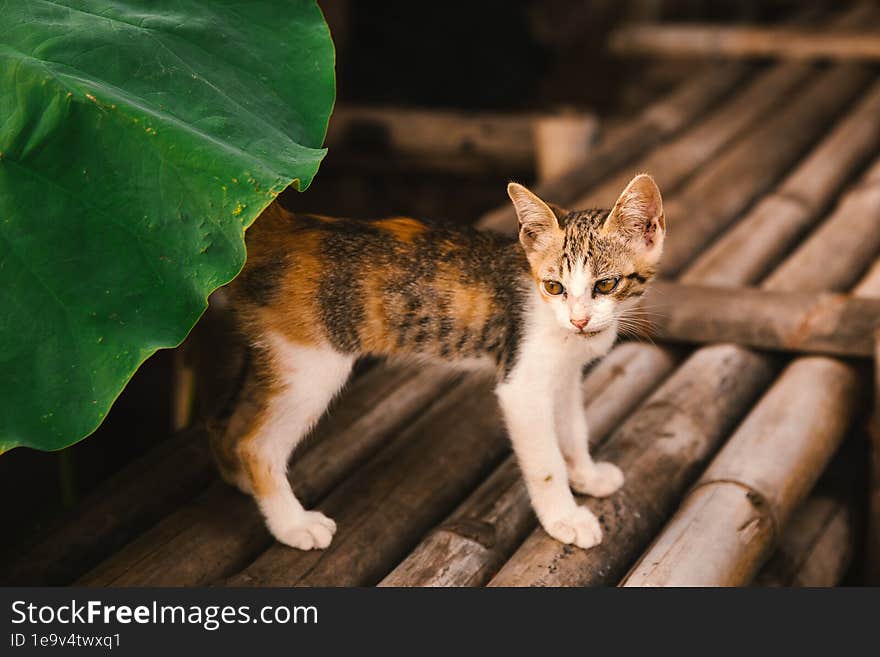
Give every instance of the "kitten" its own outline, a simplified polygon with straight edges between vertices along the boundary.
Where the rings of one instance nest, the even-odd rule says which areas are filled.
[[[405,355],[442,361],[459,368],[490,367],[497,373],[497,395],[536,515],[547,532],[560,541],[588,549],[601,541],[600,523],[588,509],[577,505],[570,489],[593,496],[609,496],[623,484],[623,473],[612,463],[593,463],[588,450],[588,430],[580,397],[583,365],[609,351],[616,338],[619,316],[654,276],[666,231],[661,195],[653,180],[643,173],[629,183],[612,210],[568,211],[546,203],[520,184],[511,183],[507,188],[519,220],[519,241],[467,228],[441,227],[407,218],[361,221],[292,214],[273,203],[247,233],[248,261],[242,273],[228,288],[240,325],[251,344],[251,372],[227,427],[212,438],[213,450],[224,478],[255,498],[272,534],[282,543],[305,550],[329,546],[336,524],[320,512],[304,510],[286,479],[288,457],[347,379],[355,359],[366,354],[386,356]]]

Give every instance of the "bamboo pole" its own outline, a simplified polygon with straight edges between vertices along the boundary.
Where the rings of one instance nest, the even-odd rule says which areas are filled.
[[[856,283],[861,271],[850,268],[844,260],[833,256],[839,251],[858,252],[860,262],[870,262],[876,252],[876,246],[880,236],[880,160],[874,162],[859,184],[852,188],[838,205],[831,218],[815,231],[813,238],[802,244],[789,259],[767,279],[767,285],[776,290],[844,290]],[[821,269],[821,276],[816,275],[816,269]]]
[[[79,579],[78,584],[89,586],[119,586],[204,585],[242,566],[272,542],[261,517],[250,498],[217,481],[197,499],[182,506]],[[360,463],[377,452],[397,430],[426,407],[432,398],[451,388],[455,381],[436,369],[427,368],[420,372],[401,367],[372,368],[356,381],[337,405],[336,411],[323,419],[305,449],[291,465],[290,477],[301,500],[307,504],[314,504]]]
[[[534,170],[536,157],[540,160],[534,133],[536,124],[559,121],[559,116],[530,113],[509,114],[341,105],[335,109],[328,128],[327,145],[337,151],[336,158],[348,159],[384,157],[393,159],[407,166],[421,166],[460,171],[497,170],[500,165],[510,172],[526,172]],[[598,132],[598,123],[593,115],[580,112],[566,114],[564,128],[570,138],[573,129],[578,139],[564,143],[566,148],[579,149],[578,158],[588,152]]]
[[[756,578],[755,583],[764,586],[833,586],[839,583],[849,566],[856,551],[856,512],[854,508],[854,484],[851,471],[858,468],[857,459],[861,461],[862,453],[849,441],[850,450],[838,456],[808,500],[795,513],[783,531],[778,549]],[[880,260],[877,260],[853,291],[853,296],[860,297],[870,294],[870,290],[880,290]],[[871,438],[871,427],[869,423],[867,434]],[[867,580],[871,579],[869,563]]]
[[[796,506],[804,499],[843,438],[858,409],[860,384],[855,368],[822,356],[796,359],[747,418],[707,470],[667,526],[623,582],[624,586],[713,585],[744,585],[752,580]],[[880,159],[868,171],[862,182],[849,191],[830,218],[764,282],[768,289],[818,289],[844,285],[865,268],[880,247],[880,230],[871,230],[880,218],[880,204],[870,193],[880,172]],[[818,273],[809,269],[820,244],[837,256]],[[861,296],[880,295],[880,290],[863,282],[855,290]]]
[[[655,283],[649,304],[654,318],[651,335],[655,339],[702,343],[731,342],[751,347],[818,354],[874,358],[874,332],[880,325],[880,299],[861,298],[843,294],[818,294],[810,292],[779,292],[747,288],[721,288],[676,284],[663,281]],[[880,203],[874,215],[880,224]]]
[[[553,180],[582,164],[593,147],[598,136],[598,125],[595,117],[567,111],[562,114],[536,118],[533,123],[533,130],[537,176],[540,181]]]
[[[741,585],[751,582],[763,562],[769,555],[781,528],[812,487],[850,427],[859,403],[859,380],[855,369],[838,361],[822,357],[804,357],[793,362],[750,414],[714,460],[651,547],[623,581],[622,586],[722,586]]]
[[[772,57],[788,59],[809,60],[821,59],[875,61],[880,60],[880,37],[873,31],[852,31],[842,34],[800,27],[722,26],[707,24],[654,24],[625,26],[612,33],[609,44],[614,53],[625,55],[725,57],[732,58],[759,58]]]
[[[194,429],[178,434],[158,445],[146,454],[111,477],[100,487],[86,496],[71,510],[47,527],[33,543],[17,546],[8,556],[0,561],[0,580],[4,585],[31,586],[65,585],[185,501],[190,499],[206,486],[214,475],[214,468],[203,433]]]
[[[381,582],[379,586],[478,586],[488,581],[515,548],[537,524],[526,490],[521,480],[515,458],[511,456],[442,524],[438,527],[393,571]],[[625,344],[614,350],[589,373],[584,382],[583,401],[590,428],[593,447],[602,443],[612,430],[673,368],[677,360],[670,351],[652,346]]]
[[[777,551],[755,578],[755,585],[778,587],[829,587],[838,585],[852,562],[855,550],[854,512],[851,496],[843,497],[814,492],[794,514],[782,533]]]
[[[606,532],[601,545],[588,551],[566,550],[540,530],[533,533],[523,544],[489,584],[495,586],[518,586],[534,584],[569,585],[608,584],[619,580],[628,566],[650,540],[665,516],[669,514],[687,482],[673,481],[658,491],[651,488],[650,500],[631,499],[627,490],[637,491],[656,484],[657,470],[636,477],[624,467],[627,477],[621,502],[623,520]],[[687,362],[675,374],[680,377],[685,390],[699,390],[719,375],[710,368],[698,368]],[[836,251],[835,257],[848,265],[851,271],[862,271],[867,263],[863,246],[846,241],[843,249]],[[626,445],[616,449],[620,434],[626,435],[622,426],[599,453],[600,458],[622,459],[614,450],[626,451]],[[609,500],[589,500],[586,505],[596,513],[611,516],[613,497]],[[804,284],[819,288],[823,270],[807,274],[799,267]],[[661,439],[661,430],[644,422],[646,438],[651,446]],[[734,360],[753,358],[766,365],[768,357],[741,350],[729,357]],[[699,467],[699,453],[696,458],[684,454],[676,458],[678,467]],[[843,215],[835,213],[826,225],[844,226],[849,220]],[[688,437],[698,433],[681,422],[681,433]],[[743,253],[751,253],[751,241],[745,240],[739,245]],[[628,422],[639,422],[641,410],[634,414]],[[693,358],[717,347],[700,349]],[[814,235],[808,242],[821,240]],[[869,214],[862,221],[872,221]],[[732,279],[737,276],[736,270],[731,272]]]
[[[648,172],[653,176],[666,197],[678,192],[680,187],[703,165],[708,163],[724,149],[756,124],[798,92],[816,72],[810,67],[798,63],[771,67],[757,75],[728,101],[701,118],[694,128],[659,146],[634,163],[626,166],[617,174],[610,177],[572,204],[576,208],[599,207],[611,207],[632,177],[637,173]]]
[[[838,190],[880,147],[880,83],[875,83],[870,90],[810,155],[774,192],[763,199],[749,215],[703,252],[682,278],[683,282],[719,286],[738,285],[737,281],[754,281],[767,274],[771,265],[790,251],[798,239],[815,224]],[[741,252],[741,244],[750,244],[747,253]]]
[[[855,66],[836,66],[822,73],[780,111],[771,117],[745,139],[741,140],[719,157],[714,167],[698,175],[688,186],[687,192],[674,202],[664,206],[670,228],[661,265],[663,274],[670,277],[680,274],[689,261],[689,256],[702,248],[732,223],[734,218],[759,196],[769,190],[778,178],[801,157],[814,140],[817,133],[831,123],[874,75],[868,68]],[[676,220],[687,216],[687,230],[676,230]]]

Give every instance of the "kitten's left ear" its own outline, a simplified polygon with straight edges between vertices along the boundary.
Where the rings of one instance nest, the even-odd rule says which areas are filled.
[[[640,174],[633,178],[620,196],[604,224],[603,232],[618,232],[653,255],[659,257],[665,236],[666,226],[661,193],[654,180],[648,174]]]

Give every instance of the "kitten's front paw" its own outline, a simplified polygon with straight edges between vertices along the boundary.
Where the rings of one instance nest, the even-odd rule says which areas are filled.
[[[291,547],[303,550],[322,549],[329,547],[336,529],[336,523],[319,511],[306,511],[295,516],[288,522],[278,528],[271,528],[272,533],[278,541]]]
[[[602,531],[596,516],[586,508],[577,506],[559,518],[551,520],[544,525],[545,531],[555,539],[563,543],[572,544],[584,549],[588,549],[599,544],[602,539]]]
[[[599,462],[591,465],[589,469],[569,473],[569,481],[571,486],[576,492],[596,497],[606,497],[617,491],[624,484],[624,475],[618,467],[609,462]]]

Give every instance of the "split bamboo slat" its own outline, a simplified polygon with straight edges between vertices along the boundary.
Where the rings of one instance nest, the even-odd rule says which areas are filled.
[[[614,53],[626,55],[647,55],[655,57],[688,56],[742,58],[762,58],[771,57],[802,60],[817,59],[880,61],[880,38],[875,31],[851,31],[845,34],[840,34],[800,27],[723,26],[707,24],[654,24],[626,26],[615,31],[610,38],[610,47]]]
[[[168,573],[166,581],[172,581],[170,573],[177,567],[180,552],[175,550],[175,544],[190,545],[189,535],[197,533],[201,525],[209,526],[216,520],[211,517],[211,509],[203,504],[192,502],[202,511],[194,516],[190,509],[183,508],[170,516],[163,524],[179,527],[182,533],[179,539],[168,539],[162,525],[139,537],[129,554],[124,550],[110,559],[115,563],[120,564],[137,559],[145,572]],[[697,115],[716,102],[742,76],[721,71],[717,75],[686,82],[679,90],[653,107],[657,111],[647,110],[646,115],[667,117],[663,124],[664,130],[670,134],[684,126]],[[233,548],[228,551],[234,558],[211,561],[199,558],[197,551],[193,553],[192,561],[197,563],[195,573],[188,573],[186,578],[176,580],[180,585],[195,581],[208,581],[225,576],[230,569],[240,565],[236,560],[241,553]],[[634,140],[640,135],[646,143],[652,143],[657,134],[657,122],[639,122],[641,129],[631,131]],[[224,554],[222,543],[227,540],[233,547],[241,541],[231,536],[213,536],[217,545],[205,547],[211,552]],[[137,571],[126,572],[125,577],[111,580],[120,583],[138,584],[144,582],[138,578]],[[380,402],[377,406],[379,412],[394,415],[395,410]],[[95,579],[88,576],[82,582],[107,582],[108,578]],[[425,394],[424,402],[428,403],[435,394]],[[396,393],[388,391],[388,399],[395,397]],[[162,544],[162,550],[157,550],[153,544]],[[296,462],[294,458],[294,472],[298,472]],[[228,504],[230,498],[223,498],[224,503]],[[153,565],[146,567],[145,559]],[[240,530],[229,528],[230,533]],[[402,421],[409,418],[398,418]]]
[[[723,288],[676,284],[663,281],[655,283],[650,303],[653,320],[651,335],[654,339],[702,343],[732,342],[751,347],[818,354],[874,358],[874,331],[880,327],[880,299],[863,298],[844,294],[818,294],[810,292],[786,292],[764,291],[753,288]],[[874,216],[880,217],[880,186],[874,196]],[[861,204],[861,211],[867,210],[867,204]]]
[[[617,581],[647,543],[660,525],[645,524],[643,505],[629,508],[629,520],[605,534],[602,545],[589,551],[565,550],[540,530],[533,533],[504,566],[489,585],[528,585],[532,584],[563,585],[608,584]],[[854,276],[866,266],[865,251],[860,245],[850,243],[835,251],[835,258],[846,262]],[[760,242],[744,239],[735,244],[745,258],[772,258],[775,254],[754,247]],[[683,488],[654,494],[655,498],[663,501],[659,505],[664,514],[670,513]],[[824,272],[819,270],[799,281],[805,286],[822,287],[819,283]],[[592,501],[587,504],[598,514],[609,512],[612,500]],[[650,484],[650,480],[643,482],[629,474],[624,488],[636,491]],[[738,279],[743,270],[735,265],[730,272],[730,284],[748,284],[755,281],[747,279]],[[600,452],[599,457],[613,459],[603,450],[611,450],[615,442],[615,434]],[[699,371],[695,370],[692,375],[684,374],[684,381],[692,380],[699,386]],[[847,220],[838,213],[827,224],[839,225]],[[750,271],[766,269],[767,264],[756,262]],[[628,421],[638,422],[638,410]],[[654,441],[660,440],[660,434],[654,431]],[[815,168],[817,175],[828,169]],[[686,363],[678,372],[684,371],[690,366]],[[809,157],[802,166],[811,166]],[[750,352],[741,349],[744,358]],[[751,214],[744,219],[749,222]],[[823,150],[821,146],[814,153]],[[761,357],[763,363],[767,357]]]
[[[68,515],[41,541],[5,560],[3,581],[48,584],[67,583],[75,576],[84,572],[179,503],[181,498],[172,494],[178,481],[189,481],[187,468],[170,465],[181,462],[202,464],[207,472],[211,469],[203,436],[187,441],[198,446],[202,459],[188,458],[176,448],[150,454],[122,471],[117,479],[133,490],[131,495],[118,493],[121,488],[111,482],[95,491],[93,502]],[[637,157],[644,150],[687,127],[703,113],[723,99],[747,73],[746,67],[734,66],[712,67],[699,76],[686,80],[674,91],[646,109],[636,120],[619,131],[614,139],[592,155],[584,180],[572,173],[563,184],[547,183],[569,191],[571,197],[613,168],[613,163]],[[515,223],[515,217],[507,217],[509,203],[486,216],[481,224],[490,226],[492,216],[503,218],[499,228],[509,230]],[[401,424],[409,418],[396,407],[379,404],[382,414],[396,413]],[[68,552],[63,539],[68,533],[80,537],[70,542],[73,547],[79,541],[83,545]],[[204,487],[204,483],[200,480],[186,493],[191,493]],[[206,515],[193,521],[195,531],[200,521],[210,522]],[[157,492],[155,483],[158,477],[166,485]],[[396,390],[388,393],[389,398],[400,397]],[[32,560],[30,555],[39,555],[46,557]],[[142,536],[142,541],[149,544],[149,536]],[[83,552],[83,558],[77,558],[77,552]]]
[[[824,357],[804,357],[793,361],[716,457],[667,526],[623,582],[624,586],[705,585],[742,585],[750,582],[772,549],[782,527],[810,491],[854,421],[862,396],[858,372],[850,365]],[[764,281],[768,289],[824,289],[850,286],[880,249],[880,206],[869,192],[880,171],[879,159],[860,183],[850,190],[827,221]],[[824,248],[826,265],[817,270],[808,267],[820,245]],[[858,286],[862,295],[879,295],[880,290]],[[828,248],[836,257],[828,259]]]
[[[391,573],[379,584],[383,586],[477,586],[485,583],[537,523],[515,460],[512,455],[442,524],[434,531]],[[677,361],[673,353],[657,347],[625,343],[613,351],[591,371],[584,381],[583,396],[585,411],[589,422],[593,447],[601,443],[634,407],[671,372]]]
[[[79,579],[78,584],[87,586],[134,585],[193,585],[206,584],[244,564],[272,542],[251,499],[217,480],[200,496],[181,505],[156,525],[117,551]],[[433,397],[443,393],[456,383],[443,372],[430,368],[419,371],[397,366],[372,369],[355,381],[333,414],[326,416],[291,466],[290,476],[296,485],[297,493],[306,504],[314,504],[358,465],[378,451],[393,433],[423,411]]]

